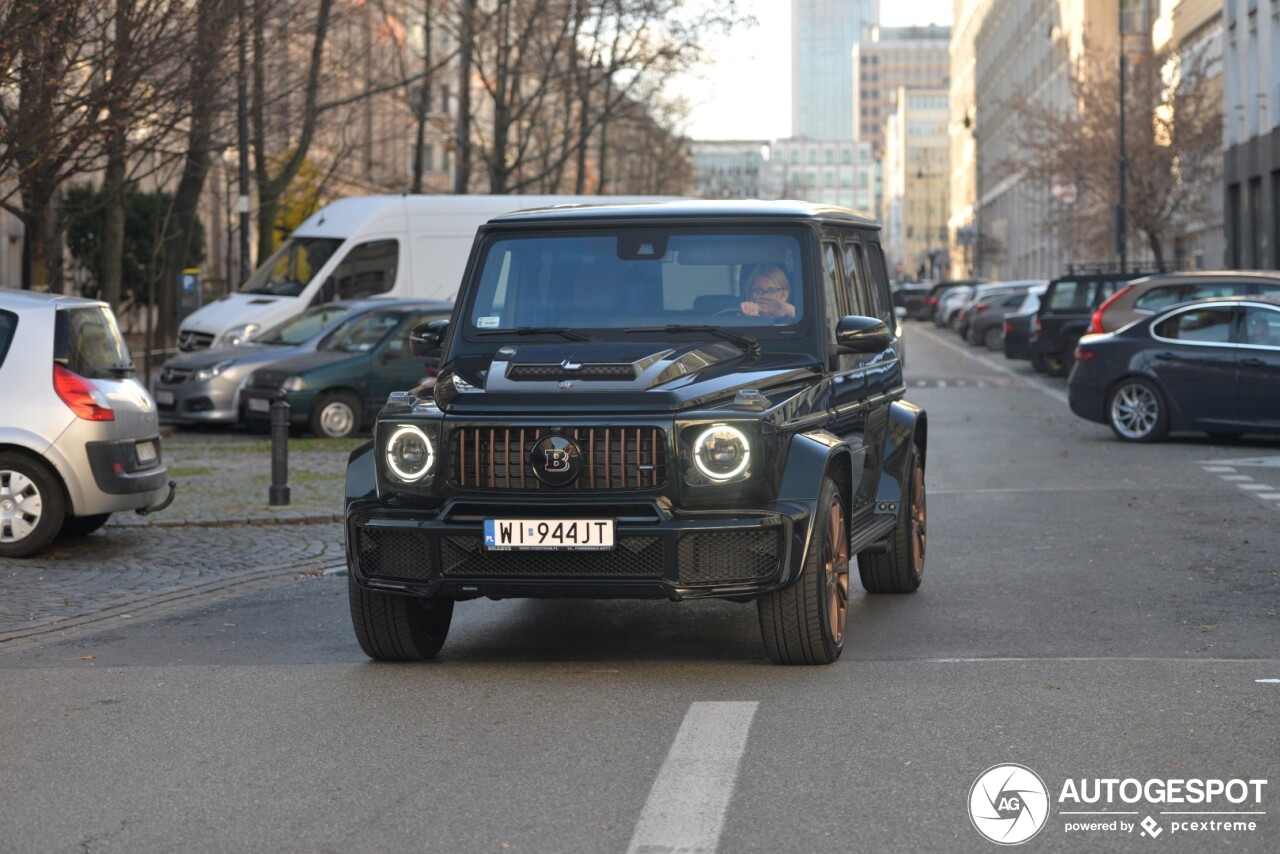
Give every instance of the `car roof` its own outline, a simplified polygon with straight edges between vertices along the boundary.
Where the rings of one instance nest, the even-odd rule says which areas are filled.
[[[55,308],[85,306],[104,306],[108,304],[100,300],[54,293],[8,288],[0,288],[0,306],[16,310],[30,310],[50,307]]]
[[[1195,306],[1211,306],[1217,304],[1236,304],[1243,303],[1264,304],[1280,310],[1280,295],[1275,296],[1261,295],[1254,296],[1246,295],[1209,297],[1185,301],[1169,307],[1171,310],[1175,308],[1181,310]]]
[[[1154,274],[1130,281],[1130,285],[1154,286],[1165,284],[1191,284],[1229,282],[1280,284],[1280,273],[1265,271],[1252,271],[1222,270],[1220,271],[1188,271]]]
[[[602,219],[627,220],[722,218],[761,218],[835,221],[876,229],[880,228],[880,222],[867,214],[839,206],[794,200],[688,200],[636,203],[608,203],[607,197],[601,197],[602,204],[573,204],[516,211],[495,217],[488,223],[498,225],[539,222],[582,222]]]

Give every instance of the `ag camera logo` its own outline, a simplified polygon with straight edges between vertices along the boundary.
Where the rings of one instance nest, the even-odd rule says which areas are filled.
[[[968,808],[971,821],[977,831],[990,841],[1003,845],[1017,845],[1031,839],[1045,826],[1049,813],[1049,800],[1047,788],[1040,776],[1027,767],[1016,764],[998,764],[984,771],[975,781],[970,790]]]

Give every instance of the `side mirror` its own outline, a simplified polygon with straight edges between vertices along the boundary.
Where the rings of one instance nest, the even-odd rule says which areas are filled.
[[[412,330],[409,337],[411,353],[415,356],[424,357],[438,355],[448,331],[450,321],[446,318],[419,325]]]
[[[890,330],[882,320],[868,317],[851,315],[840,318],[836,328],[836,337],[837,345],[842,352],[868,354],[881,352],[889,347],[891,340]]]

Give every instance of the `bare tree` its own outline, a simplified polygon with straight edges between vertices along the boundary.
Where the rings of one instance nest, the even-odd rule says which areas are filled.
[[[1155,264],[1164,264],[1169,247],[1186,225],[1206,216],[1210,189],[1221,173],[1222,108],[1212,69],[1201,56],[1164,49],[1146,53],[1130,62],[1125,83],[1126,135],[1128,177],[1126,204],[1128,225],[1144,237]],[[1011,171],[1021,171],[1033,182],[1031,191],[1052,194],[1057,187],[1061,201],[1047,225],[1069,239],[1077,249],[1106,256],[1112,244],[1112,211],[1119,201],[1119,63],[1092,55],[1075,70],[1070,84],[1078,109],[1062,112],[1028,100],[1006,104],[1020,126],[1020,151],[1003,166]]]

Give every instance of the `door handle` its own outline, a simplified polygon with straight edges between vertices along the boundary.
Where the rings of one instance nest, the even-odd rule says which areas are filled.
[[[1242,366],[1255,367],[1263,367],[1267,364],[1264,360],[1256,358],[1247,358],[1239,360]]]

